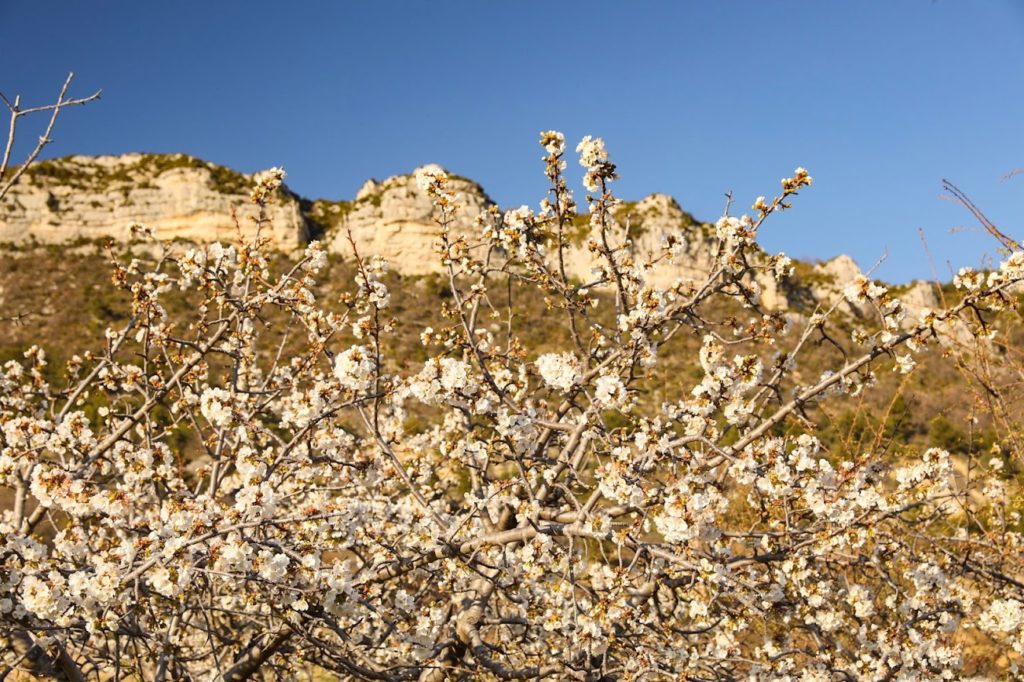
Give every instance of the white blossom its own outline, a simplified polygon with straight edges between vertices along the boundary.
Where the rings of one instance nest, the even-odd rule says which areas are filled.
[[[569,391],[580,378],[580,368],[578,359],[571,353],[556,354],[551,352],[537,357],[536,364],[539,372],[547,385],[562,391]]]

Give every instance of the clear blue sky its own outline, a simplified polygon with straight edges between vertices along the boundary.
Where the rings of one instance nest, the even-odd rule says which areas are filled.
[[[761,239],[767,248],[806,258],[825,258],[846,251],[867,268],[888,248],[889,259],[877,273],[893,282],[931,273],[916,230],[923,227],[941,274],[952,264],[978,264],[994,247],[964,210],[940,198],[942,177],[956,181],[1006,232],[1024,238],[1024,175],[1002,181],[1004,175],[1024,165],[1024,3],[1020,0],[901,0],[842,2],[743,1],[713,2],[290,2],[52,2],[48,0],[0,0],[0,90],[38,103],[52,97],[65,71],[75,70],[77,94],[103,87],[103,101],[66,115],[48,155],[119,153],[130,151],[186,152],[246,171],[282,164],[295,191],[310,197],[350,198],[367,177],[386,177],[432,161],[478,180],[501,205],[536,204],[545,191],[537,135],[541,129],[561,129],[573,143],[586,134],[602,135],[621,171],[620,196],[632,200],[654,191],[670,193],[699,218],[714,219],[731,189],[741,210],[757,196],[777,191],[779,178],[803,164],[817,181],[793,211],[770,224]]]

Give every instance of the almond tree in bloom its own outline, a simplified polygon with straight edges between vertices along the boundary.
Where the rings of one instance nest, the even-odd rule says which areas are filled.
[[[270,266],[260,217],[253,240],[191,248],[165,246],[153,263],[114,261],[113,283],[132,295],[127,324],[108,330],[102,348],[54,374],[38,346],[2,366],[0,381],[0,484],[14,493],[0,520],[0,675],[20,668],[70,679],[218,680],[295,679],[316,668],[344,680],[960,680],[968,646],[992,652],[986,672],[1015,675],[1024,654],[1024,575],[1019,518],[1009,512],[1005,475],[994,463],[954,477],[949,453],[935,448],[896,461],[872,450],[842,460],[822,448],[813,418],[816,405],[871,389],[876,372],[911,371],[915,358],[959,330],[994,324],[1024,280],[1024,252],[1015,247],[993,272],[960,271],[958,302],[913,320],[891,291],[866,279],[850,282],[844,295],[876,315],[869,329],[853,333],[860,352],[811,379],[797,369],[807,347],[832,336],[839,303],[797,323],[762,306],[759,280],[787,277],[792,264],[755,246],[760,229],[813,181],[803,168],[783,180],[779,196],[755,200],[751,215],[724,215],[714,227],[713,266],[707,276],[658,289],[647,282],[651,269],[676,257],[678,241],[670,236],[659,254],[637,253],[610,188],[617,172],[601,139],[586,137],[577,149],[585,174],[585,225],[566,181],[565,138],[553,130],[540,136],[550,191],[539,207],[481,214],[471,235],[451,227],[461,207],[441,168],[425,167],[417,180],[436,205],[440,258],[452,295],[440,303],[446,324],[421,334],[428,359],[407,370],[385,350],[396,327],[382,259],[356,254],[357,277],[339,305],[313,295],[327,256],[316,242],[283,273]],[[547,353],[522,343],[513,311],[515,297],[541,298],[567,328],[565,347]],[[673,376],[651,401],[653,373],[681,338],[701,339],[694,377]],[[584,283],[566,276],[571,237],[582,229],[594,276]],[[251,200],[264,208],[281,186],[282,170],[258,175]],[[186,291],[193,306],[187,319],[172,318],[163,302],[172,290]],[[720,320],[708,312],[725,303],[743,312]]]

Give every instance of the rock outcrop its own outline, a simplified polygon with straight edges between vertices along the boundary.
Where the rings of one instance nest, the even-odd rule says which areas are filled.
[[[120,156],[75,156],[34,165],[0,203],[0,242],[67,242],[82,238],[129,239],[131,226],[137,223],[152,229],[158,238],[206,241],[235,239],[239,228],[251,236],[255,209],[248,200],[252,177],[184,154],[128,154]],[[262,233],[279,249],[291,251],[314,238],[325,240],[331,252],[351,254],[350,234],[361,254],[387,257],[396,271],[416,276],[440,270],[437,252],[439,231],[431,198],[418,188],[414,173],[365,182],[353,200],[305,200],[284,189],[269,207],[269,224]],[[711,271],[717,242],[713,226],[698,222],[667,194],[652,194],[638,202],[626,202],[616,212],[616,219],[629,234],[638,257],[658,254],[668,238],[682,241],[674,260],[659,262],[647,277],[651,284],[665,288],[680,279],[699,280]],[[862,272],[849,256],[840,256],[814,266],[803,264],[795,282],[781,286],[767,272],[756,276],[765,306],[772,309],[838,304],[841,309],[857,316],[865,313],[843,300],[843,286]],[[453,231],[470,234],[477,229],[472,219],[495,204],[478,183],[450,173],[448,186],[463,207],[452,224]],[[588,230],[586,216],[581,216],[572,236],[575,246],[567,251],[567,273],[584,281],[591,277],[592,259],[583,244]],[[901,292],[910,312],[939,305],[933,286],[917,283]]]
[[[656,287],[668,287],[679,279],[699,280],[709,275],[714,264],[714,254],[718,243],[711,226],[700,222],[683,210],[672,196],[656,192],[633,204],[628,202],[618,212],[617,219],[631,237],[637,255],[648,257],[659,254],[669,239],[682,237],[682,247],[678,255],[670,262],[658,262],[647,278]],[[754,277],[762,293],[762,301],[769,309],[786,309],[788,302],[786,294],[771,275],[761,272]],[[580,251],[573,258],[584,259],[585,263],[574,264],[583,273],[589,268],[589,259]]]
[[[852,303],[845,298],[843,290],[847,284],[863,273],[857,263],[849,256],[844,254],[814,265],[807,274],[800,278],[797,285],[804,288],[807,298],[827,308],[837,304],[837,309],[843,312],[857,317],[861,317],[872,314],[872,310]],[[924,310],[942,308],[935,284],[923,281],[915,281],[905,286],[891,287],[892,293],[902,301],[907,313],[904,323],[904,328],[916,324]]]
[[[320,207],[330,226],[330,251],[351,254],[350,234],[361,254],[375,254],[387,258],[396,270],[408,274],[424,274],[439,271],[441,267],[436,254],[440,229],[434,221],[435,211],[431,198],[417,187],[414,173],[406,175],[393,176],[382,181],[369,180],[360,189],[354,201],[348,204]],[[647,278],[653,286],[666,287],[680,279],[699,279],[709,273],[713,263],[713,239],[710,227],[700,223],[682,209],[673,197],[663,194],[652,194],[638,202],[627,202],[617,212],[616,218],[631,236],[637,256],[647,256],[660,253],[668,236],[683,237],[683,249],[671,263],[658,263]],[[451,226],[456,233],[471,233],[477,229],[472,218],[495,204],[478,183],[450,174],[448,186],[462,206]],[[576,245],[566,252],[566,273],[585,281],[591,277],[592,257],[582,245],[583,237],[579,234]],[[766,306],[776,309],[787,307],[786,296],[773,278],[767,275],[757,277]]]
[[[382,256],[388,259],[395,270],[408,274],[424,274],[439,271],[440,267],[437,255],[437,247],[440,231],[434,220],[435,210],[431,199],[417,187],[414,174],[393,176],[379,182],[371,179],[361,187],[354,201],[343,208],[333,221],[329,235],[329,250],[347,255],[351,254],[350,232],[361,254]],[[457,214],[451,227],[454,231],[466,233],[473,229],[473,217],[495,204],[479,185],[465,178],[450,176],[448,186],[463,207]]]
[[[236,222],[248,234],[252,233],[255,209],[247,199],[251,185],[249,176],[185,155],[127,154],[122,156],[74,157],[41,163],[31,167],[0,203],[0,241],[20,243],[33,240],[48,243],[107,237],[121,240],[130,238],[130,225],[141,224],[151,229],[162,239],[180,238],[198,241],[229,240],[237,234]],[[282,248],[293,248],[308,240],[307,224],[301,212],[299,199],[285,191],[270,208],[269,237]]]

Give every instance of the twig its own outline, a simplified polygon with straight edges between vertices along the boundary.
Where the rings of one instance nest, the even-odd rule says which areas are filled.
[[[20,103],[20,96],[16,96],[13,102],[0,92],[0,97],[10,112],[8,136],[0,166],[0,200],[4,197],[37,158],[45,147],[53,141],[51,135],[60,112],[66,107],[83,105],[100,98],[101,90],[86,97],[65,99],[66,95],[74,76],[73,72],[69,72],[55,103],[23,109]],[[46,111],[52,112],[44,133],[40,136],[34,149],[6,182],[3,181],[9,167],[15,139],[18,120],[22,117]]]

